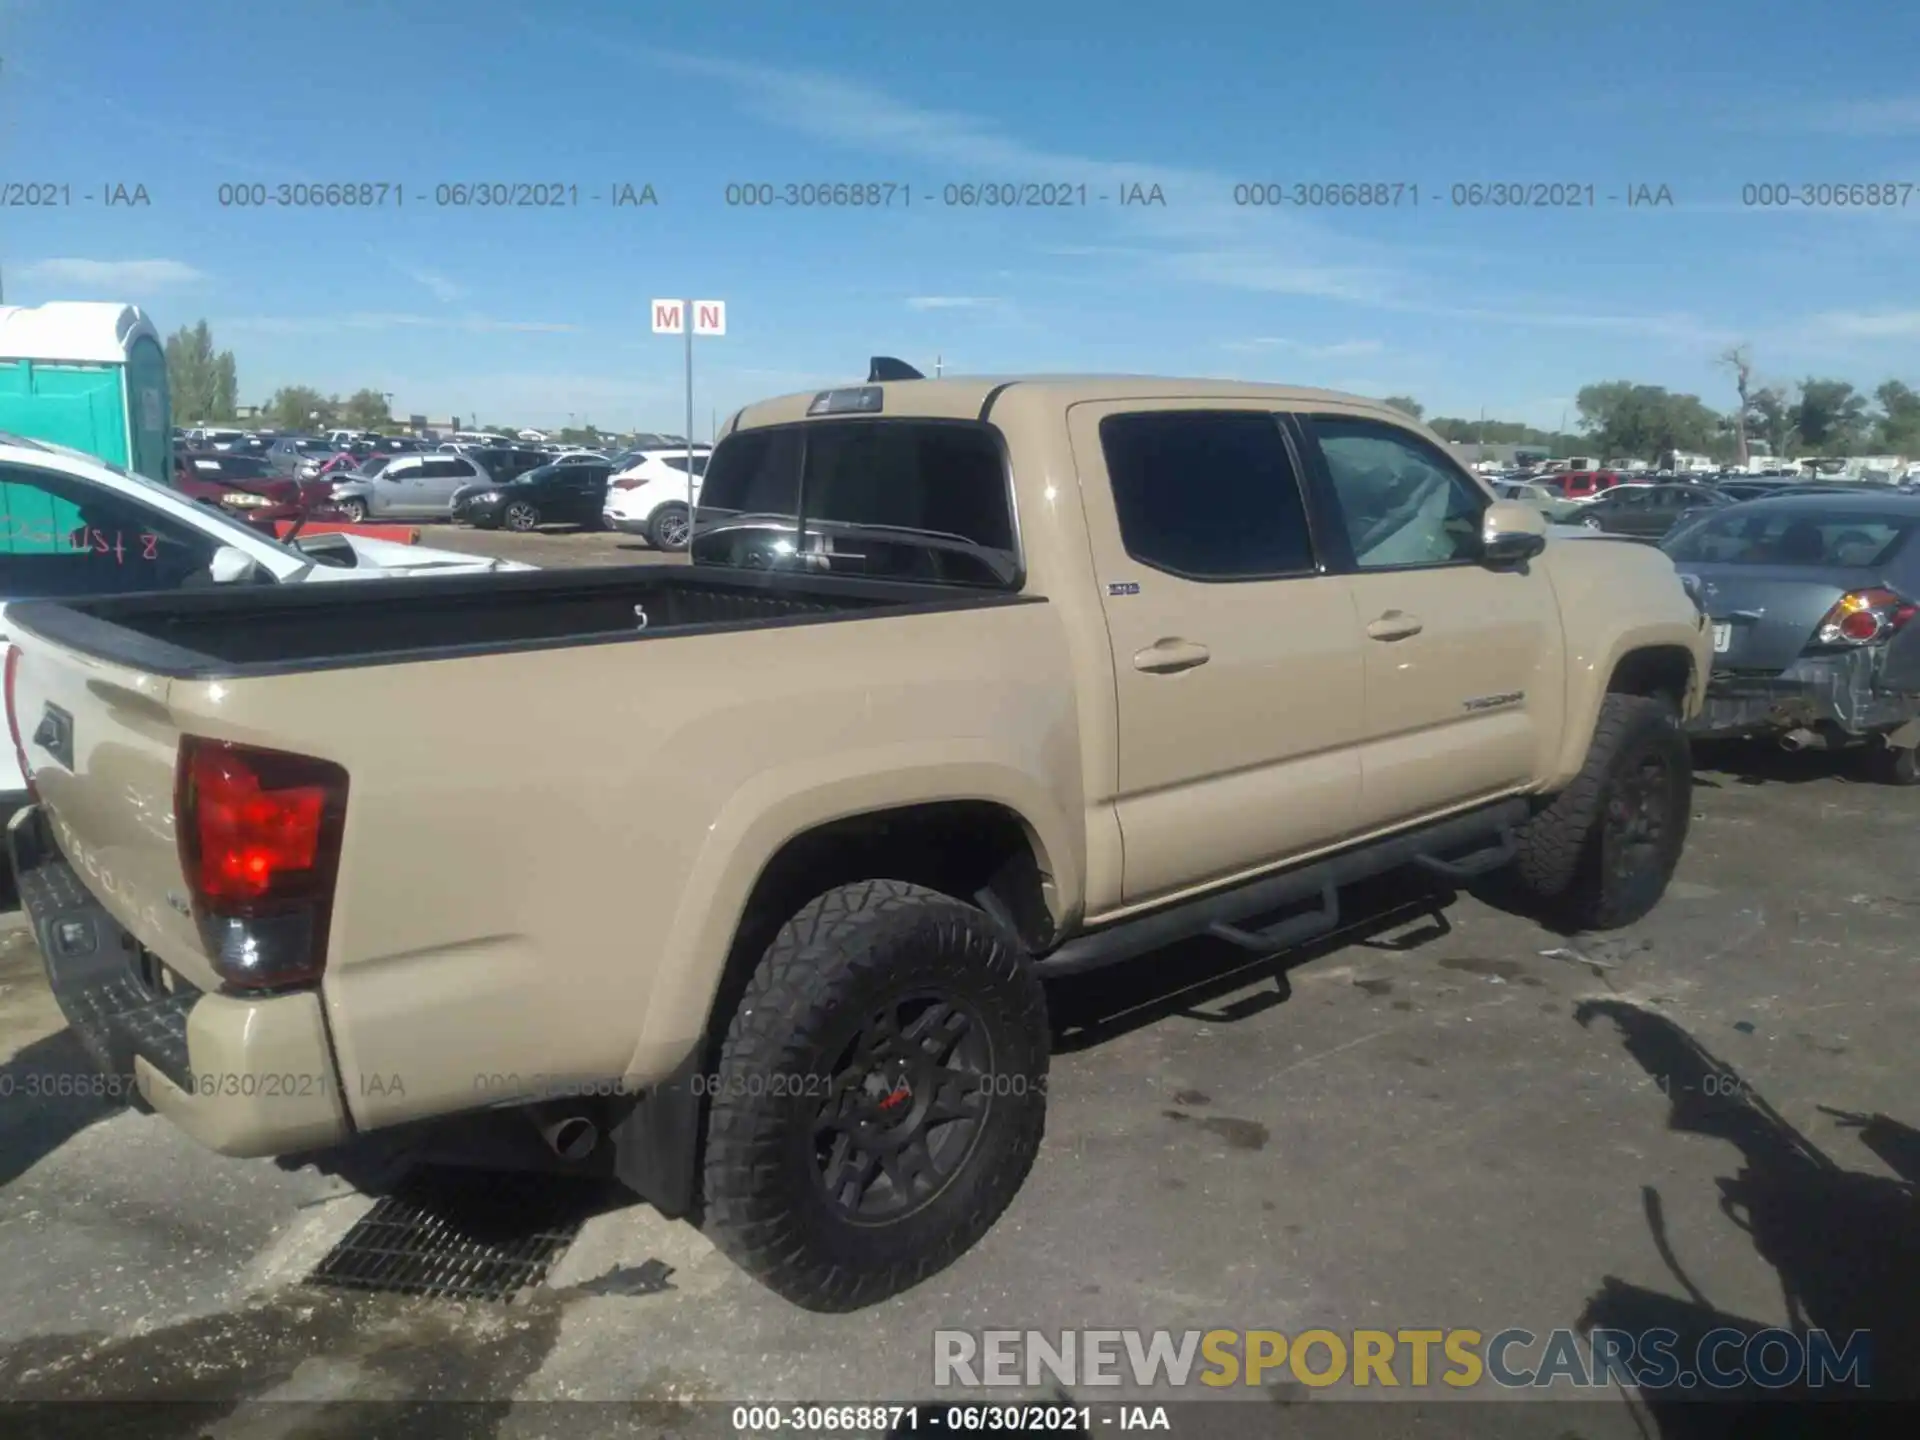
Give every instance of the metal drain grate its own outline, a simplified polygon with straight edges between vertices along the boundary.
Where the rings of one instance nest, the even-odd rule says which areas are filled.
[[[316,1266],[307,1281],[323,1287],[424,1296],[502,1301],[540,1283],[575,1239],[586,1219],[607,1207],[604,1187],[552,1175],[514,1174],[447,1168],[414,1172],[394,1193],[382,1198]]]

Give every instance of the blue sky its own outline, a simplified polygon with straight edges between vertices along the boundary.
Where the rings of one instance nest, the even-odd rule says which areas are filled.
[[[1761,0],[1565,7],[1514,0],[1449,5],[1367,0],[1304,9],[1251,3],[866,3],[442,3],[0,0],[0,179],[70,184],[71,206],[0,211],[0,260],[8,303],[119,298],[146,306],[164,330],[205,317],[238,360],[243,401],[286,383],[393,391],[396,409],[502,421],[676,427],[683,412],[679,342],[649,333],[648,300],[678,293],[728,301],[729,335],[698,345],[697,414],[857,375],[876,351],[963,372],[1090,370],[1238,376],[1416,396],[1433,412],[1558,422],[1582,383],[1624,377],[1730,399],[1716,353],[1745,341],[1763,380],[1920,378],[1920,9],[1843,0],[1818,8]],[[913,203],[880,211],[745,210],[725,203],[728,182],[859,181],[910,184]],[[403,207],[355,212],[223,209],[220,185],[380,180],[405,186]],[[1165,206],[990,210],[940,205],[948,182],[1086,184],[1093,195],[1159,184]],[[1420,206],[1370,211],[1235,206],[1236,182],[1383,181],[1417,185]],[[1745,209],[1743,183],[1913,182],[1904,210]],[[1597,208],[1521,212],[1450,207],[1452,184],[1506,179],[1595,186]],[[435,207],[437,184],[494,180],[578,185],[578,207],[507,212]],[[80,197],[112,183],[145,185],[150,206],[109,209]],[[587,197],[650,182],[660,204],[620,210]],[[1606,196],[1667,185],[1675,205],[1631,208]]]

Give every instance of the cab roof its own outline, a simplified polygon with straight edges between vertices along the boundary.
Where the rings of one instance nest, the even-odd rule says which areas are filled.
[[[828,391],[880,391],[880,409],[863,412],[880,416],[955,419],[980,419],[989,399],[1014,389],[1056,408],[1089,401],[1166,399],[1263,400],[1288,409],[1334,405],[1346,410],[1359,409],[1420,429],[1420,422],[1373,399],[1331,390],[1211,378],[1188,378],[1114,374],[1027,374],[988,376],[962,376],[867,383],[855,382],[771,398],[743,408],[724,432],[808,419],[809,406]]]

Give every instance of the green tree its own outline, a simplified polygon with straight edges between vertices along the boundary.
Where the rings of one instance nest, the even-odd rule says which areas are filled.
[[[1752,392],[1749,402],[1748,433],[1764,440],[1772,456],[1785,458],[1793,451],[1797,440],[1796,425],[1797,403],[1793,397],[1775,387],[1763,387]]]
[[[344,427],[366,430],[379,429],[392,423],[388,404],[383,392],[367,388],[363,388],[353,393],[339,408],[339,422]]]
[[[1866,428],[1866,401],[1849,382],[1809,377],[1801,382],[1800,397],[1795,416],[1796,429],[1811,454],[1840,456],[1850,454],[1864,436]]]
[[[232,351],[216,351],[208,323],[203,319],[191,327],[182,327],[167,338],[165,348],[171,404],[175,420],[184,424],[199,424],[232,419],[237,403],[236,365]]]
[[[1382,403],[1407,415],[1416,420],[1423,419],[1424,407],[1417,401],[1409,397],[1401,396],[1390,396],[1383,399]]]
[[[340,402],[335,398],[329,398],[313,387],[295,385],[276,390],[266,406],[267,414],[275,428],[294,430],[331,427],[339,423]]]
[[[1881,412],[1874,420],[1874,443],[1881,452],[1903,454],[1912,457],[1920,456],[1920,395],[1902,381],[1888,380],[1877,388],[1875,393]]]
[[[1589,385],[1578,392],[1575,402],[1591,444],[1609,456],[1631,456],[1653,460],[1672,450],[1706,452],[1722,435],[1722,419],[1697,396],[1671,393],[1667,389],[1622,380]]]

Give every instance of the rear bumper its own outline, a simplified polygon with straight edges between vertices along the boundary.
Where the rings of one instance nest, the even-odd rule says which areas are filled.
[[[6,834],[20,900],[40,948],[51,989],[74,1034],[99,1070],[130,1100],[144,1101],[204,1146],[229,1155],[259,1156],[323,1148],[346,1139],[350,1132],[317,992],[252,999],[205,993],[181,984],[163,989],[152,958],[89,893],[60,851],[41,810],[31,806],[14,815]]]
[[[608,510],[603,512],[603,519],[609,528],[625,534],[643,535],[647,532],[649,521],[648,517],[636,518]]]
[[[1774,677],[1715,670],[1710,679],[1704,706],[1688,727],[1697,738],[1714,738],[1772,734],[1799,728],[1837,729],[1846,735],[1861,738],[1896,728],[1920,716],[1920,696],[1876,687],[1878,657],[1872,651],[1861,650],[1839,655],[1802,658]]]

